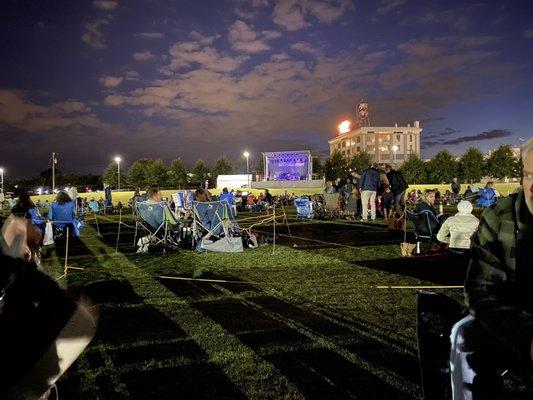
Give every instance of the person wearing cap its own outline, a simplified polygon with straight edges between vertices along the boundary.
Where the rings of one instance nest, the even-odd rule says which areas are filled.
[[[469,201],[463,200],[458,203],[457,208],[458,212],[453,216],[445,220],[437,234],[437,239],[443,243],[448,243],[450,248],[468,250],[471,246],[471,239],[479,224],[478,218],[471,214],[473,209],[472,205]]]
[[[453,399],[506,399],[502,394],[503,381],[501,371],[508,369],[533,377],[533,369],[533,262],[533,137],[521,148],[521,157],[523,165],[522,186],[514,193],[485,208],[477,231],[473,238],[472,255],[464,287],[465,301],[470,314],[455,324],[450,335],[451,347],[450,364]]]

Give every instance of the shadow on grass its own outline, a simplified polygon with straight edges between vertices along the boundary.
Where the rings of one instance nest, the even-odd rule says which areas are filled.
[[[442,285],[462,285],[466,277],[467,264],[465,259],[445,256],[419,256],[415,257],[407,257],[392,259],[383,259],[359,261],[353,263],[359,265],[369,268],[394,274],[408,276]]]
[[[369,337],[361,335],[333,321],[272,296],[260,296],[247,299],[253,304],[248,304],[238,300],[219,300],[194,303],[194,307],[236,336],[244,343],[272,363],[295,384],[307,399],[332,398],[338,399],[351,398],[371,399],[380,398],[403,399],[411,396],[391,386],[377,376],[354,364],[334,351],[324,348],[300,330],[311,331],[313,335],[326,339],[366,360],[379,371],[383,365],[414,384],[418,384],[419,376],[417,359],[405,353],[400,353]],[[347,347],[346,342],[352,343]]]

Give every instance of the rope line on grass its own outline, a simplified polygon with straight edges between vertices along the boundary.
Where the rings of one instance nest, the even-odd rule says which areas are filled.
[[[259,282],[238,281],[230,280],[213,279],[199,278],[194,278],[180,277],[172,276],[158,275],[160,276],[156,276],[156,278],[173,280],[194,281],[202,282],[219,283],[245,284],[264,285],[268,284],[269,283]]]
[[[424,285],[402,286],[394,286],[380,285],[376,285],[375,288],[380,289],[463,289],[465,285]]]

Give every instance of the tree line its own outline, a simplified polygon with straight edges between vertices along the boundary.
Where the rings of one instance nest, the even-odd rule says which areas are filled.
[[[431,184],[450,183],[454,177],[458,177],[460,181],[473,183],[478,182],[485,176],[501,180],[508,178],[513,178],[521,176],[521,161],[516,159],[510,145],[503,145],[493,151],[487,158],[478,148],[470,147],[458,160],[446,150],[441,151],[428,161],[421,160],[417,155],[411,155],[399,168],[409,183],[418,184]],[[356,154],[351,157],[347,157],[336,151],[326,161],[324,165],[324,173],[327,180],[347,177],[350,171],[355,169],[360,173],[371,165],[373,159],[369,154],[364,152]]]

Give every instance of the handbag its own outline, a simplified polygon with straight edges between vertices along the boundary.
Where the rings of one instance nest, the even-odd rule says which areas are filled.
[[[47,221],[45,227],[45,229],[43,239],[43,245],[45,246],[54,244],[53,229],[52,223],[51,221]]]

